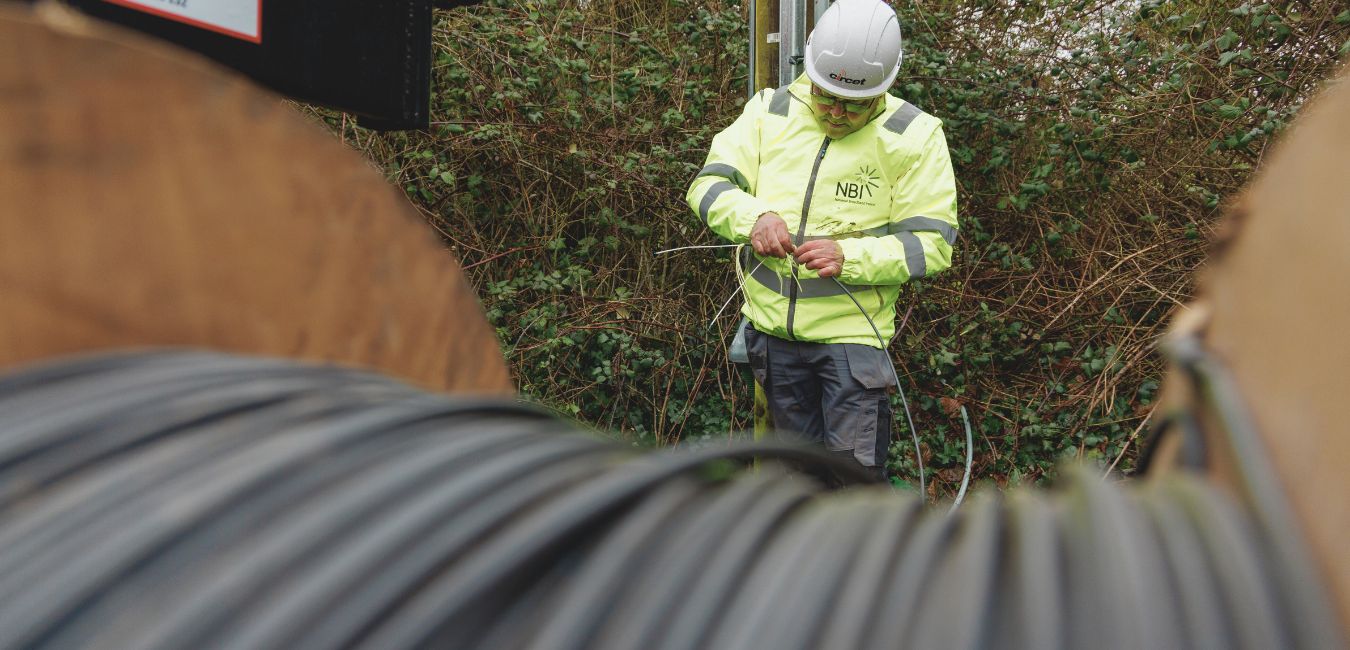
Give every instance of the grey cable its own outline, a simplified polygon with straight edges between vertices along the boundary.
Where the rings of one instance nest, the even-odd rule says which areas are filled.
[[[910,409],[893,361],[887,352],[886,357],[894,379],[897,392],[900,398],[912,438],[919,475],[920,485],[919,493],[926,498],[927,494],[925,472],[917,430],[914,425]],[[887,349],[886,341],[880,334],[875,322],[848,288],[835,277],[830,277],[849,297],[867,321],[883,351]]]
[[[966,454],[965,467],[962,480],[959,488],[958,493],[948,511],[948,514],[954,513],[964,500],[969,483],[972,469],[973,455],[973,435],[966,407],[962,404],[961,411],[966,439]]]
[[[1309,560],[1297,533],[1196,477],[1174,473],[1135,489],[1099,481],[1097,470],[1067,467],[1054,490],[980,490],[967,507],[948,514],[926,510],[919,495],[872,488],[856,464],[813,449],[776,444],[640,454],[625,445],[588,436],[540,411],[509,402],[449,400],[368,373],[203,353],[153,351],[63,362],[0,377],[0,469],[0,647],[273,648],[564,648],[690,650],[697,648],[787,648],[1344,647],[1331,614],[1296,604],[1327,601],[1321,583],[1300,578]],[[846,489],[826,490],[824,477],[842,477]],[[1251,502],[1280,505],[1267,493]]]

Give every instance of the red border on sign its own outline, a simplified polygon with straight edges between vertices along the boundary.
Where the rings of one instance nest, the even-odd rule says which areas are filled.
[[[104,2],[121,6],[171,20],[258,44],[262,42],[261,36],[262,0],[258,0],[256,36],[250,35],[221,27],[169,12],[153,8],[140,3],[135,0],[104,0]]]

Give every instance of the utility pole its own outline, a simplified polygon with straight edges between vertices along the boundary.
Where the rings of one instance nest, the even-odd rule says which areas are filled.
[[[747,94],[752,95],[760,89],[786,85],[801,74],[806,38],[818,18],[828,7],[830,0],[748,0],[749,42],[748,60],[750,69]]]
[[[785,86],[801,74],[806,38],[816,21],[829,5],[830,0],[748,0],[749,49],[748,56],[748,96],[752,96],[761,89]],[[763,438],[772,427],[768,411],[766,395],[761,385],[755,381],[753,416],[755,440]]]
[[[776,0],[749,0],[748,5],[749,38],[748,67],[748,96],[753,96],[758,90],[773,86],[777,78],[776,70],[778,46],[776,36],[771,41],[769,34],[777,34],[777,21]]]

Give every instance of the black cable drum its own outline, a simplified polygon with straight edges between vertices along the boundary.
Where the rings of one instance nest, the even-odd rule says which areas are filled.
[[[1298,648],[1343,647],[1333,620],[1286,606],[1321,596],[1320,586],[1284,580],[1288,531],[1265,530],[1246,511],[1201,481],[1178,476],[1129,490],[1082,469],[1069,469],[1057,490],[984,491],[954,515],[924,509],[917,496],[863,485],[867,477],[826,454],[777,443],[643,454],[517,403],[437,397],[371,373],[193,351],[162,349],[67,360],[0,377],[0,648],[500,648],[577,649],[824,648]],[[847,489],[828,489],[813,476],[833,477]],[[726,468],[759,457],[759,471]]]

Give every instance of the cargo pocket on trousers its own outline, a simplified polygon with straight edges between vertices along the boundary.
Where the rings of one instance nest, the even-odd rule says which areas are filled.
[[[767,355],[767,335],[759,332],[751,325],[747,324],[744,331],[745,335],[746,354],[748,358],[748,362],[757,383],[767,389],[766,379],[768,362]]]
[[[886,388],[894,385],[894,379],[888,356],[885,350],[859,344],[844,344],[850,375],[867,389],[877,389]]]

